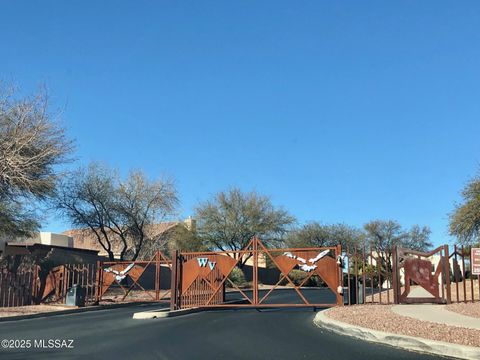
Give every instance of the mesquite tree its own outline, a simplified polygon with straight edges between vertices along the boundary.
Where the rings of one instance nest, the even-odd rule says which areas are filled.
[[[343,250],[353,251],[355,249],[360,249],[365,239],[365,233],[355,227],[340,223],[336,224],[322,224],[318,222],[310,222],[294,230],[288,234],[286,241],[288,247],[323,247],[341,245]]]
[[[198,235],[204,245],[213,250],[232,251],[237,251],[245,248],[253,236],[259,236],[267,246],[278,245],[283,241],[283,237],[295,220],[286,210],[274,207],[269,198],[253,192],[245,193],[236,188],[216,194],[211,200],[199,204],[196,209],[195,214],[198,224]],[[249,257],[245,256],[240,262],[240,267],[245,264]]]

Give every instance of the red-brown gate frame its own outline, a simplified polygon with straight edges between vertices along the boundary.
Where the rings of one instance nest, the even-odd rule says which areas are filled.
[[[207,308],[224,307],[329,307],[343,304],[342,286],[341,246],[317,248],[301,248],[267,249],[259,239],[254,237],[244,249],[239,251],[195,252],[184,253],[174,252],[172,260],[172,273],[171,308],[176,309],[194,307],[203,307]],[[302,287],[313,275],[318,275],[328,286],[336,296],[336,303],[310,303],[302,293]],[[272,263],[281,273],[280,279],[263,297],[259,299],[258,258],[261,253],[265,254]],[[245,256],[253,258],[253,264],[252,299],[233,282],[229,279],[229,275]],[[304,303],[268,303],[264,302],[284,279],[288,282]],[[315,266],[313,270],[309,271],[307,276],[299,285],[295,285],[288,273],[302,262],[306,264],[309,256],[313,256],[322,252],[326,253],[314,262],[310,259]],[[223,292],[224,286],[227,282],[244,297],[248,304],[229,304],[224,302]],[[204,284],[202,290],[195,285],[200,283]],[[280,253],[284,256],[272,256],[276,253]],[[334,252],[334,257],[325,255]],[[193,293],[187,294],[194,286]],[[209,269],[209,263],[213,265]]]
[[[170,294],[170,289],[164,294],[160,296],[160,287],[161,265],[166,265],[171,268],[172,264],[171,260],[164,254],[160,251],[157,251],[154,257],[148,261],[125,261],[103,262],[98,262],[98,272],[97,277],[98,281],[97,292],[97,302],[101,301],[103,296],[109,288],[116,284],[124,293],[122,300],[123,302],[133,289],[137,287],[145,293],[151,298],[151,301],[156,301],[169,300],[165,297]],[[139,280],[147,268],[147,267],[153,264],[155,265],[155,296],[152,296],[151,291],[145,289],[139,284]],[[131,266],[130,270],[126,272],[125,277],[129,277],[132,281],[132,284],[128,286],[123,285],[122,281],[118,281],[112,272],[105,274],[105,270],[110,268],[110,271],[120,272],[130,266]]]
[[[392,268],[394,272],[394,296],[396,304],[405,303],[451,303],[451,292],[450,275],[449,254],[448,245],[443,245],[429,252],[422,252],[398,247],[394,247],[393,258],[394,263]],[[419,297],[409,298],[410,286],[411,281],[420,286],[432,295],[432,297]],[[441,257],[433,275],[432,273],[432,262],[427,259],[421,259],[430,257],[437,254]],[[400,276],[401,269],[404,269],[404,290],[401,289]]]

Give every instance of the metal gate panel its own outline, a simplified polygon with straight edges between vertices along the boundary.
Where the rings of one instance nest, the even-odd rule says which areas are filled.
[[[341,281],[341,251],[340,246],[319,248],[268,249],[258,238],[253,238],[244,250],[236,251],[202,252],[176,253],[173,258],[172,277],[172,294],[171,309],[197,307],[322,307],[339,305],[343,304]],[[320,278],[333,295],[334,302],[326,303],[307,300],[305,285],[314,276]],[[259,289],[260,282],[259,277],[259,257],[265,262],[270,262],[272,268],[278,269],[280,275],[278,281],[269,287]],[[251,287],[242,289],[229,278],[235,268],[243,266],[249,259],[253,265]],[[286,282],[287,288],[282,290],[290,290],[298,295],[298,303],[281,303],[272,298],[272,294],[279,289],[281,282]],[[240,295],[242,303],[232,303],[226,302],[225,285],[230,286],[234,292]],[[305,277],[299,284],[295,284],[290,274],[295,269],[305,272]]]
[[[160,280],[161,279],[162,267],[172,268],[171,260],[162,253],[159,250],[152,259],[148,261],[125,261],[103,262],[99,262],[98,279],[98,286],[97,301],[105,300],[108,296],[107,292],[111,292],[115,302],[118,297],[122,301],[128,300],[133,301],[167,301],[167,298],[170,294],[170,289],[162,294]],[[141,280],[145,277],[147,273],[151,275],[152,279],[148,282],[152,284],[153,289],[147,289],[141,284]],[[137,292],[138,299],[131,295]]]
[[[448,246],[444,245],[437,248],[429,252],[423,252],[397,247],[394,250],[394,263],[395,277],[394,294],[396,303],[451,303],[450,271]],[[416,284],[430,294],[430,296],[410,297],[411,289],[412,284]],[[435,267],[431,260],[433,255],[440,255],[440,260]],[[403,270],[404,286],[402,289],[400,276]]]

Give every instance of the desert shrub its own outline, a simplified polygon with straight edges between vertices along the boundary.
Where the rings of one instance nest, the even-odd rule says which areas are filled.
[[[325,282],[317,275],[313,275],[307,282],[308,283],[304,285],[306,286],[319,287],[325,287],[327,286]]]
[[[240,268],[236,267],[231,271],[231,272],[228,277],[234,284],[238,286],[242,286],[246,283],[245,276],[243,272]]]
[[[292,281],[295,285],[300,285],[308,275],[305,271],[293,269],[289,274],[289,276]]]
[[[293,269],[288,275],[288,276],[292,282],[296,285],[300,285],[304,279],[309,275],[305,272],[301,270]],[[283,279],[280,285],[290,285],[290,284],[287,279]],[[308,286],[308,283],[303,285]],[[309,283],[310,280],[306,282]],[[282,275],[279,276],[282,277]]]

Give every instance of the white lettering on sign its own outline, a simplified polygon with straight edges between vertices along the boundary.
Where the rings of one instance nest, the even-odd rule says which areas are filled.
[[[207,258],[197,258],[198,263],[200,267],[205,267],[209,261],[209,259]]]
[[[210,262],[208,258],[197,258],[198,263],[200,267],[206,267],[208,263],[209,268],[212,270],[215,268],[216,262]]]
[[[471,266],[472,274],[475,275],[480,275],[480,248],[472,248],[471,251]]]

